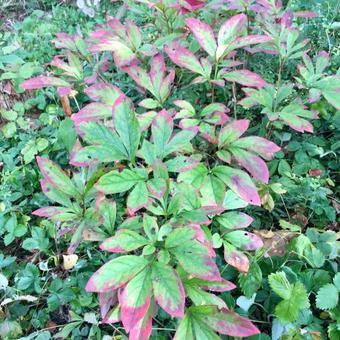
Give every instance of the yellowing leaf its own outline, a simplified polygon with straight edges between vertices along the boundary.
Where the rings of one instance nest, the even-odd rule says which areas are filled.
[[[74,254],[70,254],[72,255],[63,255],[63,266],[65,270],[68,270],[73,268],[77,262],[78,260],[78,255]]]

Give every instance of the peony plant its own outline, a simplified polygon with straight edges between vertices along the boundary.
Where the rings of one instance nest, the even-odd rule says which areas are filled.
[[[259,334],[259,330],[252,321],[236,313],[219,294],[236,288],[235,284],[225,279],[218,264],[223,256],[226,263],[242,273],[249,272],[251,253],[262,247],[263,243],[259,236],[245,230],[253,221],[252,217],[238,210],[249,205],[260,206],[264,202],[259,190],[269,183],[268,163],[280,149],[278,145],[251,129],[253,122],[240,113],[240,108],[261,107],[256,111],[258,120],[263,119],[269,131],[290,128],[301,133],[313,131],[312,120],[318,117],[309,105],[323,97],[338,108],[339,77],[323,75],[329,57],[325,51],[317,56],[315,68],[306,51],[307,41],[300,41],[298,32],[293,23],[293,13],[284,9],[279,1],[228,1],[224,4],[214,5],[214,10],[222,9],[220,15],[207,23],[200,14],[209,12],[209,5],[203,1],[145,1],[162,21],[167,20],[167,32],[158,32],[160,37],[153,41],[134,23],[128,19],[123,22],[111,17],[87,39],[60,33],[55,41],[56,46],[67,52],[51,61],[53,75],[35,77],[21,84],[26,90],[55,86],[61,96],[68,96],[76,101],[79,94],[85,95],[88,101],[71,116],[78,138],[70,155],[71,176],[49,159],[42,157],[37,159],[42,175],[42,190],[55,205],[38,209],[33,214],[58,222],[64,232],[73,232],[68,252],[73,254],[82,240],[101,241],[100,249],[111,254],[110,259],[92,275],[86,286],[86,291],[99,293],[100,312],[103,323],[121,323],[130,339],[148,339],[152,333],[153,321],[161,311],[173,318],[176,328],[173,339],[218,339],[220,335],[243,337]],[[249,60],[254,53],[269,53],[278,57],[277,82],[271,84],[249,67]],[[282,79],[283,68],[292,59],[302,59],[303,64],[298,66],[300,77],[287,82]],[[129,98],[121,81],[122,76],[134,80],[136,95]],[[193,87],[201,87],[203,96],[197,103],[184,95]],[[240,13],[232,16],[226,15],[225,6]],[[116,223],[118,207],[121,212],[122,222]],[[115,73],[111,81],[107,76],[113,68]],[[174,11],[177,16],[163,16]]]

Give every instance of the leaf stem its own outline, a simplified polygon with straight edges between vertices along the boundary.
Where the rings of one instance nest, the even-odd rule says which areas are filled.
[[[234,82],[232,82],[232,86],[233,102],[234,118],[237,119],[237,105],[236,88],[236,83]]]

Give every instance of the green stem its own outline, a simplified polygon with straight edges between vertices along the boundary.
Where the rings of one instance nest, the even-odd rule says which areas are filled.
[[[171,27],[169,23],[169,18],[166,13],[166,9],[164,9],[163,11],[162,9],[162,13],[166,24],[167,29],[167,33],[170,34],[171,32]]]
[[[215,65],[214,76],[213,80],[216,80],[217,78],[219,62],[217,59],[215,62]],[[213,83],[211,83],[211,93],[212,103],[214,102],[215,92],[215,84]]]
[[[236,84],[234,81],[232,84],[233,103],[234,111],[234,118],[237,119],[237,105],[236,88]]]
[[[284,63],[285,62],[284,57],[283,59],[280,55],[279,61],[278,76],[277,83],[276,85],[277,89],[280,87],[282,79],[282,75]]]

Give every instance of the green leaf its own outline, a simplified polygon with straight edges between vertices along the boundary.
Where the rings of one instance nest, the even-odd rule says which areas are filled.
[[[159,102],[155,100],[150,98],[145,98],[147,99],[142,100],[138,105],[147,109],[154,109],[160,106]]]
[[[149,243],[147,239],[140,235],[136,232],[128,229],[121,229],[116,232],[115,236],[111,237],[107,239],[101,244],[100,249],[108,251],[118,253],[125,252],[129,252],[139,248]]]
[[[142,182],[138,182],[127,198],[127,207],[130,215],[132,215],[137,211],[146,206],[148,202],[148,192],[147,187],[145,182],[144,181]]]
[[[71,322],[66,325],[62,330],[55,334],[56,337],[60,337],[60,338],[64,339],[68,338],[71,333],[74,329],[82,324],[82,321],[74,321],[76,322]]]
[[[0,321],[0,337],[3,339],[19,339],[21,334],[23,333],[22,329],[20,325],[17,321],[11,321],[7,319],[5,319]]]
[[[18,115],[16,111],[11,110],[9,111],[0,111],[1,116],[6,120],[9,121],[15,121],[17,119]]]
[[[220,298],[214,294],[209,293],[201,289],[197,286],[188,284],[185,284],[185,290],[188,296],[193,302],[196,306],[205,305],[215,305],[222,309],[222,308],[226,308],[226,305],[224,301]]]
[[[243,171],[226,166],[215,166],[213,169],[213,173],[219,178],[233,191],[240,197],[244,200],[251,204],[261,206],[261,201],[257,191],[256,187],[252,181],[248,174]]]
[[[244,250],[252,251],[263,246],[263,243],[260,237],[252,233],[249,233],[245,231],[241,230],[234,230],[236,231],[231,231],[224,235],[224,239],[236,247],[241,249]]]
[[[170,140],[173,130],[173,120],[170,114],[166,111],[162,110],[155,118],[151,127],[154,146],[156,155],[161,159],[170,153],[176,150],[184,143],[188,142],[193,136],[192,132],[185,131],[181,131],[177,134]],[[186,134],[192,136],[188,139],[186,139]],[[183,139],[181,136],[184,134]]]
[[[88,122],[86,123],[82,123],[79,127],[83,134],[83,138],[87,143],[91,144],[92,148],[87,147],[91,151],[91,160],[97,160],[103,162],[103,161],[107,162],[112,161],[129,159],[129,154],[124,145],[120,137],[113,131],[109,128],[96,122]],[[108,150],[108,157],[103,157],[99,152],[104,149],[104,150]],[[98,150],[98,155],[96,155],[96,150]]]
[[[233,211],[229,212],[227,212],[218,216],[216,220],[223,228],[230,229],[239,229],[248,227],[253,221],[253,218],[252,218],[248,215],[244,213]]]
[[[96,188],[100,191],[106,194],[112,194],[117,193],[124,192],[128,190],[138,183],[146,181],[147,177],[147,173],[143,170],[138,172],[128,169],[124,169],[124,170],[120,172],[117,170],[112,171],[102,176],[96,184]]]
[[[196,277],[209,281],[214,280],[220,280],[220,274],[218,269],[215,263],[211,257],[207,248],[197,241],[195,240],[191,240],[189,241],[182,241],[177,247],[168,249],[176,258],[185,271],[191,274]]]
[[[117,210],[116,206],[116,202],[109,200],[104,197],[100,199],[97,199],[96,203],[96,207],[103,219],[103,224],[107,231],[111,234],[113,234],[116,218],[116,210]]]
[[[194,338],[198,340],[207,340],[205,339],[214,340],[220,340],[220,337],[205,323],[201,320],[197,318],[193,318],[192,321],[192,325],[194,333]]]
[[[71,151],[76,140],[77,136],[74,126],[74,121],[67,117],[60,123],[58,131],[58,141],[62,143],[69,152]]]
[[[182,318],[184,315],[185,293],[181,282],[176,272],[169,266],[163,263],[159,262],[154,262],[152,266],[152,280],[153,288],[155,299],[160,306],[173,317],[178,317]]]
[[[178,182],[185,182],[192,185],[197,188],[199,188],[202,184],[204,180],[206,175],[208,174],[208,170],[204,164],[200,163],[192,169],[191,170],[179,173],[178,178]]]
[[[151,292],[151,271],[149,266],[138,273],[127,285],[123,291],[120,298],[121,312],[121,319],[125,329],[130,330],[147,312],[150,304]]]
[[[98,270],[92,275],[86,286],[86,291],[91,292],[107,292],[120,287],[125,284],[141,271],[148,265],[148,261],[142,257],[131,255],[126,255],[114,259],[110,261],[105,264]]]
[[[52,186],[68,195],[73,196],[78,196],[79,194],[77,189],[73,183],[67,175],[54,163],[48,159],[43,157],[37,157],[37,161],[40,169],[46,181],[52,185]]]
[[[202,196],[201,202],[202,206],[218,206],[222,204],[224,198],[225,192],[225,188],[224,184],[220,179],[216,177],[211,175],[206,175],[204,181],[200,187],[200,191]]]
[[[198,320],[207,325],[212,330],[221,334],[237,337],[245,337],[260,333],[259,330],[247,319],[242,317],[233,311],[225,309],[220,310],[218,307],[209,305],[205,306],[190,307],[190,312],[193,316],[195,320]]]
[[[165,247],[169,249],[181,246],[182,242],[184,242],[192,240],[195,234],[196,233],[194,229],[189,228],[185,227],[186,228],[177,228],[170,233],[167,237],[166,241],[165,242]]]
[[[175,335],[174,340],[195,340],[192,327],[192,322],[190,316],[186,314],[179,324],[176,331]]]
[[[336,273],[333,279],[333,282],[339,292],[340,292],[340,273]]]
[[[333,284],[327,284],[322,287],[321,287],[317,293],[316,300],[316,304],[317,308],[324,310],[335,308],[338,304],[339,300],[339,293],[337,287]]]
[[[227,190],[224,197],[223,206],[226,210],[231,210],[235,209],[242,208],[246,207],[248,204],[247,202],[243,200],[236,194],[231,190]]]
[[[141,135],[139,127],[138,121],[133,110],[132,103],[124,96],[117,99],[113,106],[113,114],[114,126],[116,131],[125,147],[126,151],[129,156],[130,161],[134,162],[140,139]]]
[[[157,241],[159,229],[159,227],[157,223],[157,218],[155,217],[150,216],[146,214],[144,214],[143,217],[143,228],[145,233],[148,238],[154,242]]]

